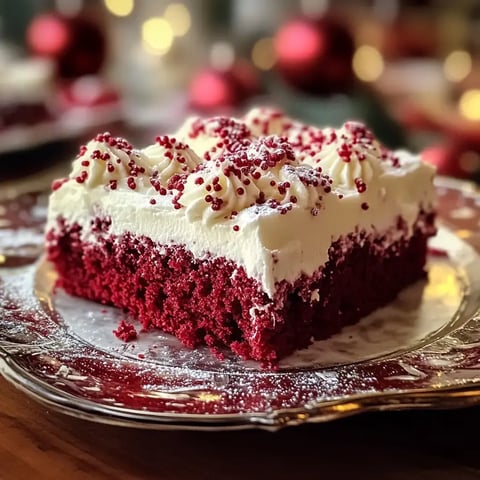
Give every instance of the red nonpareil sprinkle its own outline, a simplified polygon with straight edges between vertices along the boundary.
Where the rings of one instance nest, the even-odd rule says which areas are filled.
[[[290,197],[290,202],[295,203],[297,203],[297,197],[293,195],[291,196]]]
[[[134,326],[128,323],[123,319],[122,319],[119,324],[116,330],[113,331],[116,337],[125,342],[128,342],[136,339],[138,335],[136,330]]]
[[[221,198],[215,197],[212,199],[211,206],[212,210],[216,211],[220,211],[224,202],[223,201]]]
[[[235,225],[232,227],[235,232],[236,230],[236,232],[240,230],[240,227],[237,225]]]
[[[61,179],[57,179],[52,182],[51,187],[52,191],[55,191],[59,189],[62,185],[68,181],[68,178],[65,178]]]
[[[363,180],[360,178],[355,178],[354,182],[358,193],[362,193],[366,191],[367,187]]]
[[[84,183],[85,181],[88,177],[88,172],[84,171],[82,171],[80,175],[75,178],[76,182],[79,183]]]
[[[240,187],[236,189],[237,194],[239,195],[243,195],[245,192],[245,190],[241,187]]]
[[[128,187],[133,190],[135,190],[137,186],[134,178],[132,177],[128,177],[127,182]]]
[[[90,164],[91,163],[87,160],[83,160],[81,163],[82,166],[88,167]]]
[[[204,179],[201,177],[197,177],[194,182],[197,185],[202,185],[204,183]]]
[[[112,190],[118,189],[117,188],[117,180],[110,180],[109,185]]]
[[[82,145],[79,150],[79,152],[77,156],[77,158],[81,157],[82,156],[86,153],[87,149],[88,148],[84,145]]]
[[[156,200],[153,198],[150,199],[150,204],[155,205],[156,204]]]
[[[436,257],[447,257],[449,256],[447,251],[443,249],[432,247],[428,247],[427,251],[429,255]]]
[[[364,210],[368,210],[369,208],[369,206],[367,202],[363,202],[361,205],[361,208]]]

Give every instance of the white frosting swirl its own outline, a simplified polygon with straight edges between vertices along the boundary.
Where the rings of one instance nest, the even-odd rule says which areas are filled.
[[[257,107],[250,110],[243,118],[243,120],[254,136],[259,137],[270,135],[284,136],[286,132],[292,126],[292,120],[281,111],[277,109],[269,107]]]
[[[234,151],[246,145],[250,142],[252,135],[246,124],[236,119],[224,117],[214,117],[210,119],[202,119],[198,117],[193,117],[186,120],[177,133],[178,138],[183,142],[188,144],[197,153],[200,158],[207,160],[214,160],[225,153]]]
[[[123,182],[133,190],[147,191],[150,187],[149,178],[152,172],[152,167],[147,157],[141,151],[135,150],[125,139],[113,137],[108,133],[98,135],[80,150],[78,157],[74,160],[69,178],[89,189],[102,185],[115,189]]]
[[[284,165],[279,172],[279,178],[283,184],[287,183],[289,186],[286,190],[285,195],[281,203],[284,204],[287,202],[295,203],[298,207],[311,209],[319,207],[323,195],[330,192],[331,187],[328,181],[319,171],[303,165],[294,166]]]
[[[180,204],[186,207],[185,214],[191,222],[200,220],[209,225],[216,220],[227,219],[255,203],[259,195],[260,190],[254,182],[252,177],[241,173],[231,161],[211,161],[202,169],[189,175],[179,200]]]
[[[336,130],[331,128],[322,130],[326,141],[319,148],[302,158],[302,163],[316,167],[321,167],[323,173],[328,175],[332,180],[332,186],[342,190],[363,192],[367,187],[368,183],[382,172],[382,148],[371,132],[358,122],[346,122],[341,129]]]
[[[154,174],[162,186],[167,187],[169,181],[173,175],[193,172],[202,161],[195,152],[187,145],[178,141],[174,137],[162,136],[156,138],[156,143],[147,147],[141,151],[150,161]]]

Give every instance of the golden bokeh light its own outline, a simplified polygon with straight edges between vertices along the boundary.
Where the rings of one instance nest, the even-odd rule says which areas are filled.
[[[273,68],[276,62],[276,57],[272,38],[260,38],[254,45],[252,49],[251,56],[253,64],[259,69],[265,71],[269,70]]]
[[[458,108],[462,116],[470,120],[476,121],[480,120],[480,89],[472,89],[470,90],[466,90],[459,99]]]
[[[447,79],[452,82],[458,82],[463,80],[468,76],[472,69],[472,59],[470,53],[462,50],[457,50],[450,53],[446,58],[444,62],[443,67],[444,74]]]
[[[116,16],[123,17],[130,15],[133,10],[134,6],[134,0],[104,0],[105,6],[109,12]]]
[[[169,23],[174,35],[178,37],[183,36],[188,32],[191,26],[191,15],[188,9],[184,4],[178,3],[173,3],[168,5],[165,11],[164,15],[164,19]]]
[[[379,50],[372,46],[368,45],[361,45],[355,52],[352,62],[353,71],[359,79],[365,82],[372,82],[378,79],[384,71],[384,60]]]
[[[174,34],[170,25],[163,17],[154,17],[146,20],[142,26],[142,38],[145,48],[151,53],[158,55],[166,54],[172,46]]]

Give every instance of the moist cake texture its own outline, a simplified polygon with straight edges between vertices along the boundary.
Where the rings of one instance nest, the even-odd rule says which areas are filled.
[[[316,339],[325,338],[394,299],[401,289],[425,276],[426,242],[434,232],[434,169],[409,153],[388,151],[361,122],[347,122],[340,129],[312,127],[292,120],[274,109],[255,108],[240,119],[220,117],[188,119],[175,135],[158,136],[154,144],[138,151],[127,140],[102,133],[80,149],[69,177],[54,182],[50,200],[46,239],[48,257],[58,273],[58,285],[71,294],[123,308],[139,320],[143,329],[159,328],[178,337],[188,348],[206,344],[219,355],[227,349],[244,358],[271,364]]]

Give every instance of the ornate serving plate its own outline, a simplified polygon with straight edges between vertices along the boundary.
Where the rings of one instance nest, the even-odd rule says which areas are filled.
[[[429,259],[429,279],[405,290],[394,303],[327,340],[318,342],[283,361],[276,371],[263,370],[253,362],[244,362],[229,356],[220,362],[205,349],[188,350],[171,337],[160,332],[142,332],[137,340],[127,343],[117,340],[112,332],[125,314],[119,310],[74,298],[54,289],[55,275],[49,264],[42,259],[43,228],[46,211],[46,195],[31,194],[14,196],[0,200],[0,369],[5,378],[38,400],[64,413],[101,422],[149,428],[198,428],[211,429],[259,427],[274,430],[287,425],[325,421],[366,411],[417,408],[450,408],[480,403],[480,255],[480,196],[474,185],[440,178],[437,182],[440,218],[439,235],[432,241]]]

